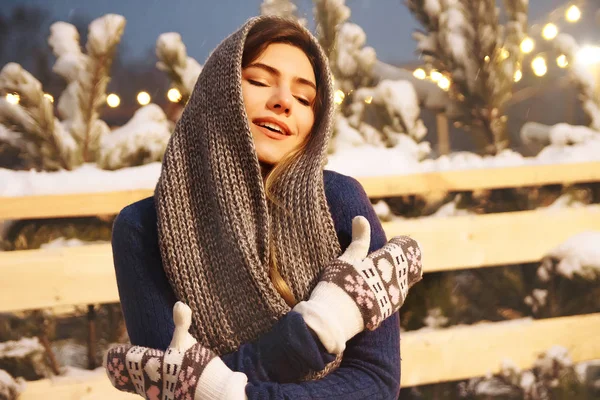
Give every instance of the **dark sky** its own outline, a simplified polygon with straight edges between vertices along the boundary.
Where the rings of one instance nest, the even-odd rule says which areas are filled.
[[[157,38],[161,33],[175,31],[180,33],[188,50],[188,54],[203,63],[209,53],[221,40],[244,22],[247,18],[259,14],[261,0],[2,0],[2,13],[8,14],[15,5],[33,5],[48,9],[52,20],[70,21],[78,17],[93,19],[108,13],[116,13],[124,16],[128,20],[122,43],[125,49],[124,54],[127,58],[144,58],[154,46]],[[368,44],[375,48],[380,60],[394,63],[415,60],[415,45],[410,34],[419,26],[405,7],[403,0],[346,0],[352,12],[351,20],[361,26],[366,31]],[[566,2],[565,0],[530,0],[530,22],[545,20],[549,12]],[[312,0],[297,0],[299,13],[308,19],[312,29]]]

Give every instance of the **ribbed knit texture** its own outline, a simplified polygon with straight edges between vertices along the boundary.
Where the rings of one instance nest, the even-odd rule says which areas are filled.
[[[269,280],[269,232],[271,232],[280,273],[298,300],[305,300],[316,285],[320,273],[325,265],[340,254],[340,248],[325,196],[323,181],[323,167],[330,133],[333,107],[331,78],[327,60],[316,40],[311,35],[317,59],[316,72],[318,90],[324,91],[327,99],[311,133],[306,151],[275,188],[274,194],[284,209],[273,206],[266,198],[258,161],[243,102],[241,86],[241,61],[247,33],[257,21],[268,17],[258,17],[250,20],[239,30],[227,38],[214,50],[205,64],[193,92],[166,150],[162,170],[155,194],[160,248],[164,269],[177,297],[192,309],[194,318],[190,331],[199,342],[220,354],[228,353],[268,331],[278,319],[291,310]]]
[[[276,400],[310,398],[354,400],[397,399],[400,379],[399,319],[397,315],[390,317],[375,331],[363,331],[348,342],[341,367],[321,380],[296,383],[311,370],[320,370],[333,359],[310,332],[301,315],[292,311],[280,319],[271,330],[255,341],[244,344],[234,352],[221,356],[230,369],[245,373],[250,381],[245,391],[251,400]],[[157,218],[154,198],[147,198],[123,209],[115,221],[112,242],[115,270],[123,314],[131,343],[164,350],[169,346],[174,332],[173,309],[177,299],[165,275],[159,250],[157,234]],[[329,171],[324,171],[325,191],[341,248],[346,249],[351,240],[353,218],[360,214],[368,219],[371,227],[371,252],[385,245],[386,239],[383,229],[363,189],[355,179]]]

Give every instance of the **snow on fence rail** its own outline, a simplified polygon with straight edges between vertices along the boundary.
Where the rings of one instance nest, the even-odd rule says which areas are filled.
[[[400,195],[421,194],[437,191],[465,191],[513,187],[540,186],[554,184],[569,184],[600,181],[600,162],[587,162],[549,165],[530,165],[511,167],[445,171],[411,174],[395,176],[367,177],[357,178],[371,198],[391,197]],[[105,192],[78,194],[39,195],[12,197],[0,197],[0,220],[17,219],[86,216],[116,214],[126,205],[152,195],[153,190],[132,190],[130,191]]]
[[[439,330],[407,332],[402,335],[403,386],[411,386],[469,378],[497,372],[504,357],[511,359],[521,368],[530,368],[537,355],[554,345],[561,345],[569,349],[574,362],[600,358],[600,345],[589,333],[600,331],[600,313],[588,315],[540,320],[522,320],[453,327]],[[600,206],[589,206],[583,208],[527,211],[471,216],[432,218],[385,223],[386,235],[409,234],[419,240],[424,250],[425,272],[452,270],[537,261],[550,250],[571,236],[589,230],[600,230]],[[80,247],[6,252],[0,254],[0,312],[68,305],[119,302],[109,244],[99,244]],[[432,191],[459,191],[600,181],[600,163],[590,163],[517,167],[432,173],[359,179],[371,198],[424,193]],[[115,214],[125,205],[151,195],[151,191],[141,191],[0,198],[0,219],[41,218]],[[85,381],[53,383],[47,380],[31,383],[21,399],[37,398],[36,394],[43,393],[46,399],[80,398],[79,392],[94,399],[104,393],[114,393],[105,379],[89,379]]]

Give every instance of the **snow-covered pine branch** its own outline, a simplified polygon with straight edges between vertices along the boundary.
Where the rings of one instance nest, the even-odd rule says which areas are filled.
[[[591,120],[590,126],[596,131],[600,131],[600,97],[595,90],[597,83],[591,71],[578,59],[577,55],[580,50],[579,46],[575,39],[570,35],[566,34],[560,34],[554,41],[556,50],[567,57],[571,79],[575,84],[580,92],[579,97],[582,103],[584,110]]]
[[[156,54],[159,60],[156,65],[159,70],[166,72],[175,87],[182,94],[181,102],[185,104],[191,94],[202,69],[201,65],[193,58],[187,56],[186,48],[179,33],[173,32],[168,32],[160,35],[157,40],[156,45]]]
[[[93,21],[90,25],[86,48],[87,54],[83,54],[79,48],[79,34],[72,25],[62,22],[57,22],[51,26],[51,34],[48,42],[57,58],[54,71],[65,78],[68,83],[68,87],[59,100],[58,108],[59,114],[64,120],[64,124],[80,146],[81,156],[85,162],[94,161],[102,138],[110,130],[105,122],[99,119],[99,109],[105,103],[107,85],[110,80],[109,74],[117,47],[120,42],[125,26],[125,19],[121,15],[108,14]]]
[[[20,393],[25,389],[26,384],[24,379],[20,377],[14,378],[4,370],[0,369],[0,399],[5,399],[9,400],[18,398]]]
[[[297,17],[297,7],[292,0],[263,0],[260,9],[261,15],[270,15],[293,19],[297,20],[301,24],[306,27],[306,19]]]
[[[138,109],[133,117],[126,124],[103,137],[98,163],[101,168],[109,170],[141,165],[161,160],[169,140],[171,133],[168,119],[162,109],[153,103]]]
[[[341,25],[349,19],[351,13],[349,8],[345,4],[345,0],[313,0],[314,6],[313,11],[316,24],[316,30],[318,39],[325,52],[328,57],[332,67],[336,65],[335,54],[334,54],[338,32]],[[336,71],[332,70],[335,77]]]
[[[77,154],[77,145],[72,137],[54,116],[52,102],[44,94],[41,83],[19,65],[15,63],[7,63],[0,72],[0,124],[4,125],[4,137],[9,140],[21,150],[25,156],[38,168],[47,170],[70,169],[82,163]],[[4,96],[8,93],[16,93],[19,97],[19,104],[10,104]]]
[[[504,105],[511,96],[513,83],[513,74],[520,64],[521,53],[515,50],[515,43],[520,43],[525,31],[528,0],[511,0],[506,2],[508,19],[506,30],[499,24],[499,11],[494,0],[407,0],[408,8],[422,24],[426,32],[415,32],[413,36],[417,42],[417,47],[429,67],[437,70],[451,81],[450,96],[458,106],[457,113],[449,116],[473,132],[487,153],[497,153],[508,146]]]
[[[372,47],[366,46],[366,35],[361,27],[353,23],[346,22],[341,25],[337,34],[336,44],[331,54],[332,70],[336,80],[336,87],[345,93],[349,93],[363,86],[372,85],[372,71],[376,61],[376,52]]]
[[[376,86],[372,88],[364,87],[356,90],[353,97],[353,102],[350,107],[351,113],[348,118],[350,125],[360,129],[360,124],[364,122],[369,123],[386,134],[388,141],[387,146],[392,147],[396,145],[394,137],[398,134],[406,134],[417,142],[425,137],[427,130],[423,122],[420,118],[420,110],[418,98],[415,90],[410,82],[399,80],[383,80]],[[374,111],[372,116],[365,115],[368,107]]]

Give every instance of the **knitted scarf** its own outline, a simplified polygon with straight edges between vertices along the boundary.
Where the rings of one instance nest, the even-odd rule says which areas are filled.
[[[201,343],[221,355],[236,350],[241,344],[255,339],[271,328],[275,321],[291,310],[273,286],[269,277],[269,252],[274,250],[280,274],[287,283],[298,301],[307,300],[325,264],[340,255],[340,248],[324,193],[323,170],[331,128],[333,107],[332,82],[327,59],[315,38],[311,35],[313,48],[318,55],[315,71],[320,91],[325,91],[327,99],[315,121],[306,149],[298,161],[291,166],[273,190],[278,206],[267,200],[260,168],[242,97],[241,78],[241,62],[247,33],[257,21],[268,17],[264,16],[251,19],[217,46],[208,58],[165,152],[161,174],[155,191],[160,249],[165,272],[178,299],[188,304],[193,312],[192,334]]]

